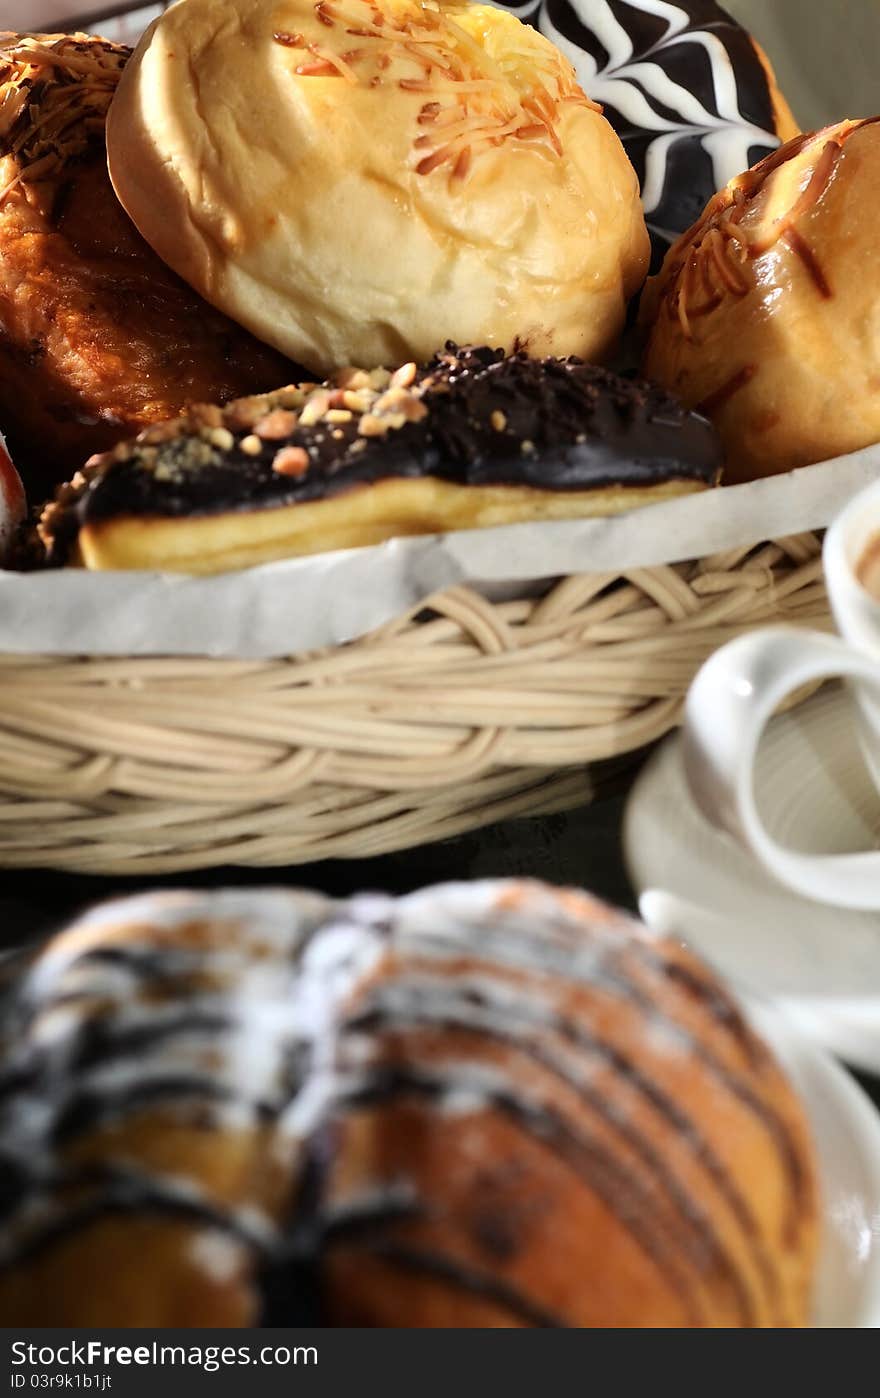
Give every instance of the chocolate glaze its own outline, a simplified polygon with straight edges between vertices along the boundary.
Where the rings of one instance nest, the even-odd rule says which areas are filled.
[[[242,450],[242,440],[256,441],[252,426],[236,427],[241,410],[235,403],[221,417],[235,439],[230,450],[213,445],[196,419],[185,419],[179,434],[155,445],[147,433],[126,448],[117,449],[62,490],[44,517],[42,529],[53,563],[66,561],[81,526],[125,517],[182,518],[319,501],[384,480],[432,477],[464,486],[524,486],[543,491],[586,491],[611,486],[648,487],[675,480],[715,484],[721,468],[721,449],[712,427],[655,386],[617,375],[574,358],[537,360],[485,348],[459,349],[452,344],[417,373],[409,397],[427,411],[423,417],[373,435],[363,435],[364,414],[355,413],[347,422],[320,421],[260,443],[256,455]],[[296,476],[280,474],[273,464],[284,447],[302,448],[308,455],[308,467]],[[263,415],[277,406],[277,395],[267,395]]]
[[[563,0],[545,0],[539,4],[499,4],[526,19],[558,45],[561,40],[586,93],[602,103],[605,115],[616,130],[641,180],[648,224],[654,242],[656,267],[669,245],[695,221],[715,191],[779,144],[774,106],[767,74],[750,35],[714,0],[689,0],[685,4],[664,6],[665,15],[637,0],[590,0],[590,4]],[[719,104],[730,72],[735,82],[736,110]],[[603,35],[614,35],[615,54],[603,42]],[[647,189],[649,167],[660,173]]]

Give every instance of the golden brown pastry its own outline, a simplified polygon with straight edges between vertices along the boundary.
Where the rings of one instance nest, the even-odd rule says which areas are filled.
[[[846,122],[798,138],[734,181],[711,201],[700,221],[671,249],[659,277],[650,282],[643,297],[642,319],[648,334],[643,372],[716,422],[726,450],[725,481],[747,480],[814,463],[880,441],[880,238],[875,211],[880,189],[880,119]]]
[[[52,564],[77,563],[93,569],[147,569],[211,574],[296,555],[375,544],[396,537],[519,522],[608,515],[715,485],[721,469],[721,449],[711,426],[651,385],[630,381],[576,359],[540,361],[487,348],[458,350],[453,344],[420,369],[412,362],[394,372],[347,369],[326,385],[304,384],[219,407],[199,407],[90,463],[43,513],[39,531]]]
[[[152,422],[168,419],[193,400],[223,401],[238,394],[267,388],[290,377],[290,363],[203,302],[147,246],[115,198],[107,175],[104,130],[106,113],[129,50],[85,35],[17,36],[3,32],[0,36],[0,422],[35,501],[40,499],[91,455]]]
[[[118,196],[150,245],[208,300],[317,374],[355,363],[371,367],[427,358],[447,337],[543,355],[599,357],[608,351],[623,326],[626,301],[642,286],[650,252],[635,174],[611,126],[577,84],[571,65],[546,39],[508,13],[476,3],[440,4],[431,0],[187,0],[164,13],[144,36],[121,83],[107,123],[110,171]]]
[[[661,940],[587,896],[524,882],[437,887],[397,900],[376,894],[339,902],[289,890],[159,894],[103,906],[48,944],[10,983],[2,1019],[0,1317],[6,1326],[207,1326],[240,1325],[753,1327],[807,1324],[817,1241],[817,1200],[813,1157],[802,1110],[773,1059],[713,975],[677,943]]]

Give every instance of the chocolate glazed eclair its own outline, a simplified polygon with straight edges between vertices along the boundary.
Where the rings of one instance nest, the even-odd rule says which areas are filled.
[[[408,364],[394,372],[345,369],[324,385],[305,383],[227,405],[196,407],[178,421],[160,425],[93,461],[60,491],[41,519],[40,532],[50,562],[99,569],[144,568],[207,574],[298,555],[374,544],[393,537],[530,521],[603,516],[709,487],[719,482],[721,451],[711,426],[656,387],[623,378],[574,358],[536,360],[486,348],[459,349],[451,343],[425,367]]]

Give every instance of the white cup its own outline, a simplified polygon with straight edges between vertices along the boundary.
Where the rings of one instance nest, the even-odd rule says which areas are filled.
[[[687,698],[683,744],[685,768],[692,794],[709,821],[737,837],[778,880],[803,896],[849,909],[880,910],[880,850],[840,855],[816,856],[795,852],[777,843],[767,832],[756,807],[754,784],[756,753],[765,727],[782,702],[797,688],[822,679],[842,676],[849,681],[857,705],[860,743],[875,785],[880,789],[880,605],[862,585],[855,572],[869,545],[880,533],[880,482],[854,498],[829,530],[824,547],[824,570],[832,611],[842,639],[787,627],[766,628],[737,639],[714,654],[697,675]]]

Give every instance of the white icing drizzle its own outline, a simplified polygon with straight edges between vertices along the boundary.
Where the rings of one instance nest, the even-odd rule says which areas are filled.
[[[670,225],[651,217],[677,192],[670,189],[670,156],[674,148],[688,141],[706,155],[705,187],[698,191],[700,208],[716,190],[750,166],[755,148],[764,154],[780,145],[776,132],[755,124],[744,115],[738,74],[722,35],[696,25],[686,7],[655,0],[629,0],[623,7],[614,0],[568,0],[551,6],[545,0],[528,16],[571,62],[587,95],[606,107],[641,175],[643,204],[653,233],[664,241],[672,241],[692,223],[693,213]],[[674,78],[665,60],[684,45],[701,51],[710,66],[711,102]],[[639,50],[627,24],[627,11],[637,11],[666,25],[660,39]],[[596,53],[581,46],[576,26],[565,23],[569,15],[596,40]],[[734,21],[718,7],[718,21],[731,28]],[[755,54],[752,81],[764,82]],[[528,7],[519,6],[514,12],[523,15]]]
[[[0,1168],[12,1171],[12,1204],[0,1212],[0,1261],[14,1259],[57,1227],[77,1226],[77,1209],[165,1210],[192,1220],[198,1241],[186,1254],[215,1283],[236,1273],[244,1247],[271,1265],[319,1246],[321,1235],[422,1206],[412,1181],[393,1177],[344,1204],[315,1202],[297,1237],[249,1203],[218,1209],[197,1179],[140,1170],[125,1157],[110,1156],[107,1177],[77,1185],[76,1204],[66,1203],[65,1139],[150,1109],[221,1132],[271,1122],[268,1150],[282,1168],[302,1173],[325,1127],[387,1095],[414,1093],[437,1113],[480,1135],[485,1112],[502,1111],[540,1139],[560,1132],[573,1161],[591,1158],[590,1133],[562,1106],[573,1094],[623,1142],[622,1188],[640,1220],[645,1246],[660,1246],[678,1281],[696,1244],[717,1247],[709,1221],[683,1196],[674,1171],[631,1125],[635,1102],[679,1135],[680,1148],[697,1159],[749,1229],[747,1211],[698,1132],[639,1066],[640,1045],[632,1044],[633,1063],[596,1035],[584,1010],[564,1012],[564,997],[579,984],[628,1001],[643,1015],[642,1047],[662,1029],[669,1053],[694,1053],[725,1090],[737,1092],[736,1080],[670,1009],[678,992],[665,974],[664,945],[641,927],[587,896],[519,882],[487,882],[428,889],[398,900],[371,894],[342,902],[281,890],[157,895],[110,904],[85,916],[37,957],[7,998],[0,1063]],[[386,1060],[385,1027],[459,1036],[425,1059]],[[713,982],[696,970],[705,1016],[752,1052],[755,1046]],[[676,1256],[676,1229],[684,1230],[681,1257]],[[611,1075],[618,1083],[613,1096],[602,1090]],[[659,1197],[656,1219],[644,1203]]]

